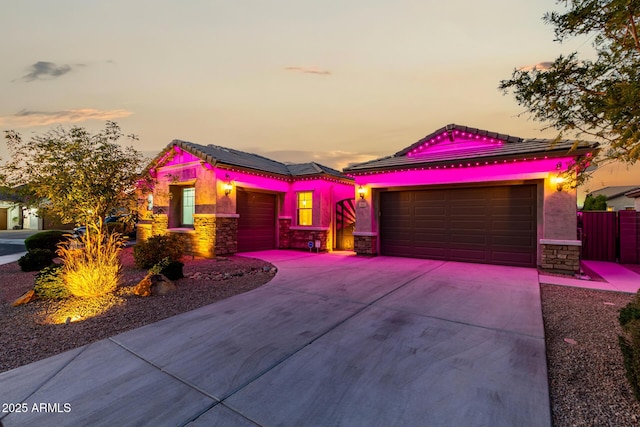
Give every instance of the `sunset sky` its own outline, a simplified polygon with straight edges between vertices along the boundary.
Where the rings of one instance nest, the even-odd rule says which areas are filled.
[[[430,2],[422,0],[234,0],[148,1],[29,0],[6,2],[0,18],[4,41],[0,46],[0,130],[15,129],[27,137],[59,125],[79,125],[98,131],[107,119],[117,121],[125,132],[140,136],[136,148],[151,156],[174,139],[218,145],[259,153],[280,161],[315,161],[340,169],[349,163],[390,155],[450,122],[525,137],[554,137],[555,131],[541,132],[542,124],[528,120],[511,96],[496,90],[500,80],[509,78],[513,69],[552,60],[561,53],[577,51],[590,56],[590,39],[576,39],[562,45],[553,41],[553,29],[541,20],[545,11],[560,10],[553,0],[507,0]],[[606,185],[640,184],[640,167],[629,174],[621,166],[612,171],[601,171],[588,186],[593,190]],[[0,156],[7,156],[2,143]]]

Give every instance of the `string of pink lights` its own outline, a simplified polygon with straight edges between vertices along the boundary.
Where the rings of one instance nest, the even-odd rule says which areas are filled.
[[[502,144],[502,141],[498,139],[484,136],[477,135],[470,132],[462,132],[457,130],[453,130],[451,134],[446,131],[434,137],[428,141],[408,152],[408,156],[412,156],[419,153],[423,151],[427,148],[434,145],[447,140],[453,142],[454,138],[457,136],[474,140],[485,142],[489,144]]]
[[[348,176],[352,177],[366,175],[371,175],[383,173],[398,172],[403,172],[438,169],[451,169],[456,168],[456,164],[452,164],[448,165],[428,166],[400,169],[391,171],[385,170],[349,173]],[[530,159],[528,158],[507,160],[498,161],[500,160],[478,162],[457,163],[457,168],[470,167],[485,166],[503,164],[529,161],[544,160],[550,159],[548,155],[541,158],[535,157]]]

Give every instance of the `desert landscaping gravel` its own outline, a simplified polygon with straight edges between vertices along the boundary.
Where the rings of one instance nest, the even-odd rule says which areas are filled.
[[[131,247],[122,251],[123,277],[123,303],[98,316],[81,321],[64,324],[43,324],[43,318],[59,310],[63,303],[54,301],[35,301],[14,308],[10,303],[32,287],[35,274],[22,272],[16,262],[0,266],[0,372],[11,369],[132,329],[254,289],[271,280],[276,270],[274,266],[262,260],[237,256],[210,259],[183,257],[185,278],[175,281],[178,291],[165,296],[138,297],[129,292],[146,274],[146,270],[135,269]]]
[[[60,310],[61,302],[38,301],[12,308],[10,303],[32,287],[35,273],[23,273],[15,262],[0,266],[0,373],[91,342],[105,338],[256,288],[271,280],[277,270],[270,264],[260,260],[238,256],[211,259],[185,257],[184,278],[176,281],[178,291],[167,296],[137,297],[127,291],[145,276],[146,271],[134,268],[131,248],[123,250],[123,291],[119,293],[123,303],[96,317],[66,324],[43,324],[44,315]],[[618,311],[632,299],[632,295],[627,294],[548,285],[542,285],[541,290],[553,424],[555,427],[592,426],[640,426],[640,405],[635,399],[627,382],[618,342]]]
[[[631,294],[547,285],[541,285],[541,293],[547,355],[549,383],[554,427],[575,426],[612,426],[619,427],[640,425],[640,408],[626,379],[622,356],[618,343],[618,336],[621,332],[618,320],[618,311],[632,299]]]

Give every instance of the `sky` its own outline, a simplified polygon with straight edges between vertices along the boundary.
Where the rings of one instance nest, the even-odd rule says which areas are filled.
[[[139,135],[134,147],[151,157],[174,139],[224,146],[257,153],[284,162],[317,162],[339,169],[351,163],[393,154],[446,124],[453,123],[522,137],[555,138],[554,130],[542,131],[544,124],[529,120],[511,95],[504,95],[496,88],[501,80],[509,78],[514,69],[554,60],[558,55],[576,51],[586,56],[591,54],[590,39],[582,38],[560,44],[553,41],[553,28],[542,21],[544,12],[563,9],[553,0],[487,0],[482,2],[405,0],[222,0],[109,0],[4,0],[0,22],[5,40],[0,47],[0,130],[14,129],[27,138],[58,126],[78,125],[97,132],[108,119],[118,122],[124,132]],[[591,191],[609,185],[640,185],[640,164],[629,171],[623,166],[599,170],[587,186]],[[0,156],[6,157],[5,143],[1,143]]]

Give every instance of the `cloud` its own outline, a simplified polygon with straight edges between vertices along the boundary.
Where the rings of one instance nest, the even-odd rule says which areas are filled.
[[[19,128],[23,127],[42,126],[66,123],[75,123],[90,120],[113,120],[129,116],[134,113],[124,110],[114,110],[106,111],[84,108],[86,109],[73,109],[50,112],[46,112],[23,110],[11,116],[0,116],[0,126],[15,127]]]
[[[518,71],[535,71],[533,70],[542,71],[546,71],[552,68],[553,62],[549,61],[545,61],[537,64],[523,66],[518,68]]]
[[[28,67],[29,72],[20,79],[29,82],[36,80],[48,80],[59,77],[73,70],[69,64],[59,65],[51,62],[39,61]],[[77,66],[85,66],[85,64],[74,64]]]
[[[329,70],[325,70],[314,67],[306,67],[292,66],[288,66],[290,67],[286,67],[283,69],[289,71],[293,71],[310,74],[326,75],[330,75],[332,74]]]

